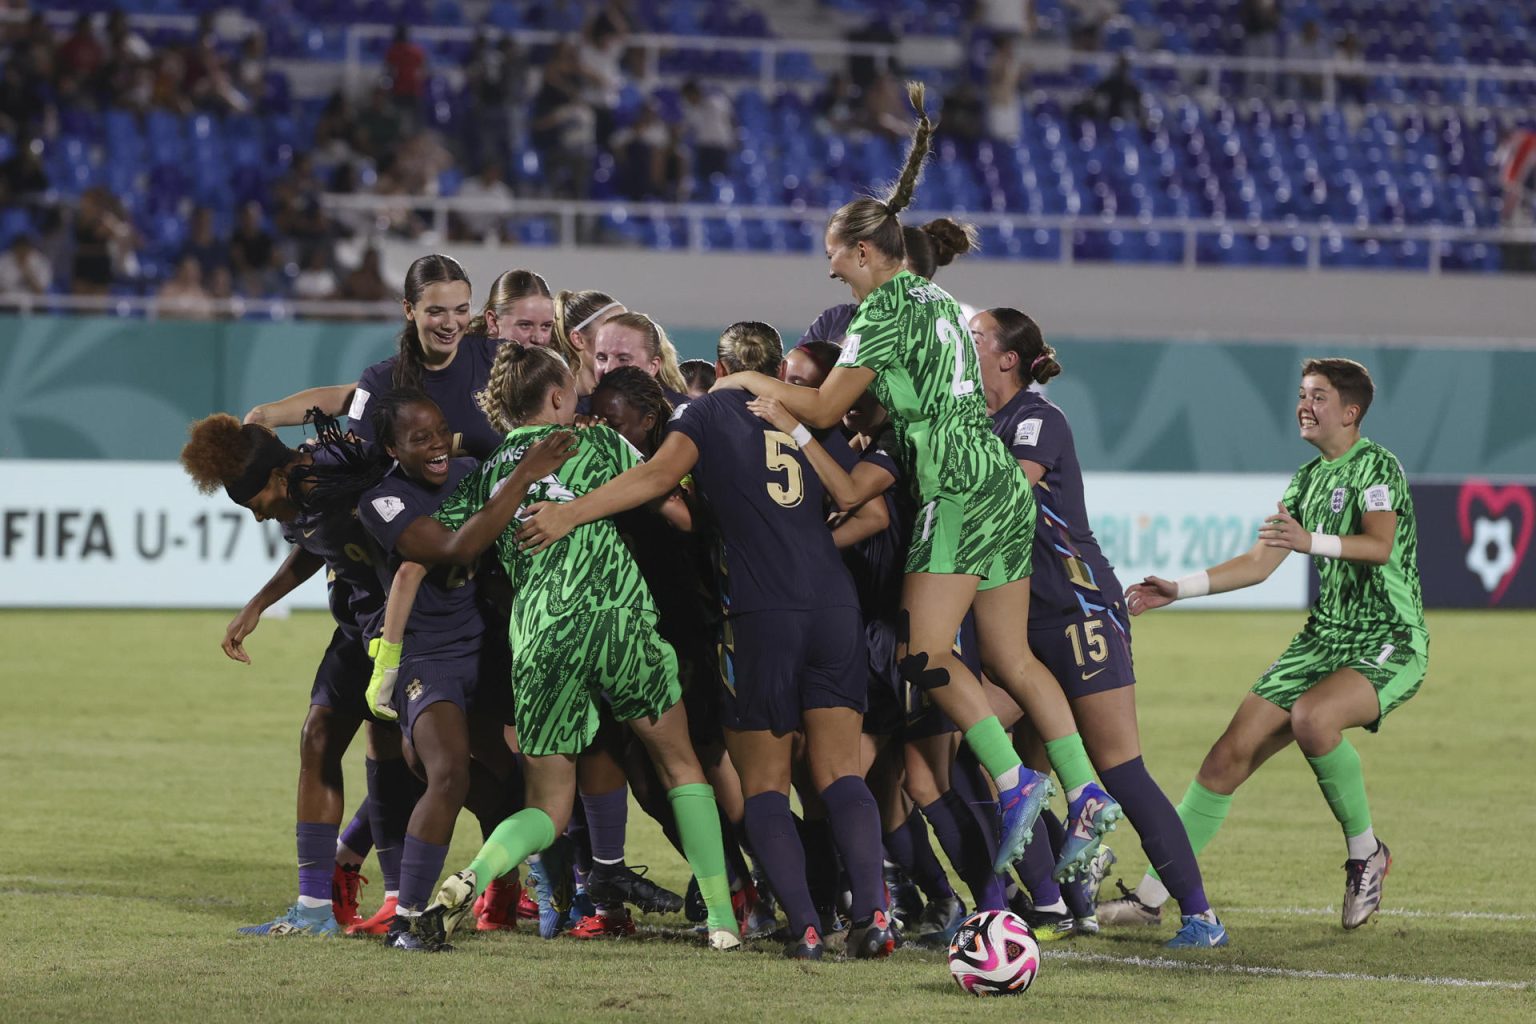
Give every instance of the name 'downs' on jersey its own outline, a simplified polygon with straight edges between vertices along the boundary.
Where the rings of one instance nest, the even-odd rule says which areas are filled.
[[[957,302],[938,286],[904,270],[866,297],[851,322],[838,365],[864,367],[875,372],[874,393],[891,418],[903,463],[910,468],[916,494],[925,502],[941,491],[968,491],[998,467],[1011,463],[1005,448],[992,433],[980,380],[979,363],[966,320]]]

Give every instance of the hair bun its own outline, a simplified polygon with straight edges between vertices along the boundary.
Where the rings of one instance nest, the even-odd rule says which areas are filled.
[[[949,265],[957,255],[970,252],[977,248],[976,230],[972,225],[960,223],[950,218],[940,218],[922,225],[921,229],[932,240],[935,263],[940,267]]]

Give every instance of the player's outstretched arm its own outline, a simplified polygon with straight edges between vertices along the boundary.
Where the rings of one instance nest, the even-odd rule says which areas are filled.
[[[271,428],[302,425],[309,410],[319,407],[327,416],[340,417],[347,409],[355,389],[355,383],[311,388],[273,402],[260,404],[252,408],[245,416],[243,423],[264,425]]]
[[[295,545],[276,572],[248,602],[229,624],[221,643],[221,648],[230,659],[250,665],[251,659],[243,647],[243,640],[255,630],[263,612],[314,575],[324,564],[323,559]]]
[[[874,380],[874,371],[863,367],[837,366],[828,375],[819,388],[810,388],[793,385],[754,371],[737,372],[718,379],[711,391],[745,389],[758,397],[776,399],[800,422],[811,428],[823,429],[835,426]]]
[[[562,430],[553,433],[531,446],[488,502],[471,516],[455,531],[429,517],[420,517],[403,531],[395,547],[404,558],[428,564],[471,565],[511,525],[528,490],[536,481],[555,472],[580,448],[576,433]],[[461,486],[473,486],[472,479],[467,477]]]
[[[1243,554],[1206,570],[1172,581],[1152,576],[1128,588],[1126,592],[1128,609],[1133,616],[1171,603],[1176,600],[1228,592],[1255,585],[1268,579],[1289,553],[1289,549],[1272,547],[1261,540]]]
[[[1366,511],[1362,517],[1362,533],[1351,535],[1330,535],[1308,532],[1286,509],[1282,503],[1278,503],[1276,513],[1269,516],[1259,531],[1260,542],[1269,547],[1383,566],[1390,558],[1395,539],[1397,512],[1388,510]]]
[[[543,550],[564,537],[577,527],[642,505],[670,494],[697,463],[699,452],[693,440],[678,430],[667,435],[659,450],[647,461],[627,470],[600,487],[569,502],[541,502],[531,506],[517,533],[520,547],[525,551],[536,552]]]

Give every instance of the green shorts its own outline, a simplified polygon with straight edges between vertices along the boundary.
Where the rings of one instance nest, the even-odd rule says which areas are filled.
[[[906,573],[961,574],[979,576],[979,590],[991,589],[1032,575],[1032,551],[1037,510],[1027,476],[1014,464],[989,475],[978,488],[962,492],[944,491],[918,509],[905,569]]]
[[[1376,691],[1380,709],[1379,717],[1365,728],[1376,732],[1386,715],[1414,695],[1425,678],[1427,667],[1427,638],[1401,635],[1390,638],[1363,636],[1356,639],[1325,640],[1304,629],[1255,684],[1251,692],[1289,712],[1297,699],[1327,676],[1340,669],[1349,668],[1362,674]]]
[[[607,608],[577,619],[547,624],[544,629],[513,637],[514,719],[522,752],[532,756],[580,753],[591,744],[599,728],[599,701],[606,701],[618,722],[658,717],[682,697],[675,651],[656,631],[657,617],[652,611]]]

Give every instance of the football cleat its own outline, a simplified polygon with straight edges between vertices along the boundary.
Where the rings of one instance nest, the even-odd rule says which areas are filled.
[[[1120,805],[1095,783],[1089,783],[1069,807],[1069,823],[1053,876],[1059,882],[1072,880],[1086,873],[1100,848],[1102,836],[1113,829],[1122,815]]]
[[[571,937],[579,939],[618,938],[635,934],[636,927],[628,908],[620,907],[616,910],[596,913],[582,918],[567,932]]]
[[[361,886],[368,883],[368,879],[360,874],[360,868],[356,865],[343,865],[338,863],[334,867],[332,885],[332,911],[339,925],[345,929],[361,920],[359,912],[359,894]]]
[[[517,925],[516,908],[524,890],[516,871],[491,882],[475,902],[473,910],[476,920],[476,931],[515,930]]]
[[[1017,860],[1032,837],[1034,824],[1054,792],[1054,785],[1049,777],[1020,764],[1018,782],[999,794],[998,803],[1002,815],[1000,844],[993,863],[994,874],[1004,874],[1011,863]]]
[[[1229,939],[1227,931],[1219,921],[1208,921],[1197,915],[1183,915],[1182,926],[1177,934],[1165,944],[1165,948],[1214,948],[1228,945]]]
[[[846,947],[858,959],[874,959],[887,957],[896,949],[898,934],[887,913],[877,909],[868,920],[854,924],[850,930]]]
[[[1024,912],[1022,916],[1039,942],[1052,942],[1069,938],[1078,933],[1078,920],[1070,910],[1059,911],[1030,909]]]
[[[825,946],[815,927],[807,927],[804,933],[798,942],[787,945],[785,951],[785,956],[790,959],[801,960],[822,960]]]
[[[585,887],[578,882],[573,889],[571,905],[564,917],[564,927],[568,928],[574,926],[586,917],[596,915],[602,910],[611,910],[618,909],[622,904],[600,906],[593,901]]]
[[[1382,896],[1383,884],[1391,865],[1391,854],[1385,844],[1378,841],[1376,850],[1367,858],[1348,860],[1345,865],[1346,875],[1346,886],[1342,912],[1342,926],[1348,930],[1358,928],[1371,918],[1379,908]]]
[[[960,924],[964,921],[967,915],[966,905],[957,895],[930,901],[914,923],[913,932],[916,944],[926,948],[947,948]]]
[[[462,919],[472,909],[477,881],[473,871],[466,869],[448,877],[442,884],[433,902],[418,916],[411,920],[410,930],[427,948],[435,950],[446,947],[449,939]]]
[[[743,946],[741,937],[728,929],[714,929],[709,932],[707,942],[710,949],[715,951],[726,952],[740,950]]]
[[[1116,880],[1116,885],[1120,891],[1121,897],[1097,903],[1095,915],[1102,927],[1141,926],[1158,926],[1161,922],[1161,908],[1147,905],[1138,898],[1133,890],[1128,889],[1121,881]]]
[[[921,916],[924,906],[922,897],[917,887],[897,865],[887,863],[884,868],[885,883],[889,897],[892,918],[901,931],[910,931]]]
[[[350,936],[363,935],[371,936],[375,935],[382,936],[388,934],[390,922],[396,915],[398,902],[397,896],[387,896],[380,908],[370,917],[356,922],[346,928],[346,934]]]
[[[1097,902],[1099,892],[1112,866],[1118,861],[1112,849],[1106,845],[1101,845],[1085,872],[1084,884],[1086,889],[1086,895],[1090,905]]]
[[[433,944],[413,931],[414,924],[421,918],[410,918],[398,915],[390,923],[384,940],[385,948],[411,952],[426,952],[449,951],[452,947],[443,943]]]
[[[708,910],[698,886],[696,876],[691,876],[684,897],[684,912],[685,919],[695,924],[702,924],[707,920]]]
[[[537,903],[530,885],[524,887],[517,903],[516,915],[519,920],[537,920],[539,915]]]
[[[529,864],[529,880],[537,906],[538,931],[542,938],[553,939],[560,933],[567,908],[562,909],[556,905],[555,885],[549,876],[550,865],[542,858]],[[568,878],[569,873],[568,869],[564,872]]]
[[[767,901],[762,898],[756,886],[748,881],[741,889],[732,892],[731,897],[740,936],[746,939],[762,938],[772,934],[777,927],[777,920]]]
[[[684,909],[683,897],[658,885],[645,877],[646,866],[631,867],[622,863],[612,865],[595,862],[587,877],[587,891],[595,903],[605,905],[630,904],[644,913],[677,913]]]
[[[242,935],[275,937],[297,935],[320,937],[331,937],[342,933],[330,905],[313,908],[309,908],[296,903],[278,918],[262,924],[238,927],[237,933]]]

